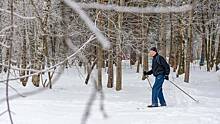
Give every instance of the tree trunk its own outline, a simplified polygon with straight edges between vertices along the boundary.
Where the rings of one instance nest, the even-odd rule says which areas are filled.
[[[123,41],[121,32],[122,28],[123,14],[124,13],[119,13],[118,16],[118,27],[119,31],[118,38],[116,46],[117,61],[116,74],[116,90],[119,91],[122,89],[122,50],[121,52],[122,48],[121,47],[122,43],[122,39]],[[124,5],[124,0],[120,0],[119,5],[122,6]]]
[[[200,66],[204,66],[205,62],[205,57],[206,59],[205,54],[206,42],[205,33],[202,33],[202,47],[200,61]]]
[[[218,34],[214,33],[212,36],[211,45],[211,49],[210,53],[211,55],[210,60],[210,64],[211,70],[214,66],[215,62],[215,52],[216,48],[215,50],[216,44],[216,35]],[[213,29],[213,31],[215,30],[217,29]]]
[[[166,60],[166,35],[165,31],[166,33],[165,28],[166,30],[165,25],[165,14],[161,14],[161,18],[160,33],[160,39],[159,43],[160,41],[159,48],[161,50],[160,53]]]
[[[97,58],[98,56],[97,60],[98,76],[98,80],[96,86],[98,90],[101,90],[102,88],[102,73],[103,63],[104,57],[103,53],[104,55],[103,51],[104,52],[100,43],[98,43],[97,48]],[[98,17],[98,26],[101,32],[102,30],[103,32],[104,26],[104,19],[102,13],[102,11],[97,11],[97,14],[99,14]],[[104,1],[102,0],[98,0],[98,3],[104,3]]]
[[[202,16],[201,18],[202,22],[202,35],[201,33],[202,37],[202,46],[201,55],[200,62],[200,66],[204,66],[205,62],[206,54],[205,50],[206,52],[206,33],[205,22],[204,15],[203,11],[204,13],[203,8],[201,13],[202,13],[201,17]]]
[[[45,12],[44,25],[42,29],[44,33],[45,34],[49,34],[49,22],[48,24],[49,20],[49,13],[51,6],[51,0],[46,0],[47,3],[44,11]],[[51,67],[50,62],[48,48],[48,35],[44,35],[43,38],[43,46],[44,54],[46,58],[44,58],[45,62],[45,63],[49,69],[50,65]],[[52,80],[52,76],[50,72],[51,71],[48,71],[48,75],[49,81],[48,79],[49,88],[52,89],[52,82],[51,78]]]
[[[98,56],[97,61],[98,75],[98,80],[96,86],[98,90],[101,90],[102,88],[102,66],[103,56],[102,52],[103,52],[100,43],[97,47],[97,58]]]
[[[131,47],[130,54],[130,63],[131,67],[133,64],[134,66],[137,60],[136,57],[136,53]]]
[[[172,42],[174,42],[173,39],[173,21],[172,23],[173,20],[172,15],[174,14],[170,13],[169,18],[170,16],[170,34],[171,32],[170,37],[170,43],[169,58],[169,64],[172,66],[170,67],[174,67],[175,59],[175,46],[173,45],[176,45]],[[170,6],[172,6],[172,0],[170,2]]]
[[[69,18],[71,17],[67,15],[70,15],[72,11],[68,11],[68,7],[65,5],[64,0],[62,0],[60,1],[61,9],[61,15],[62,19],[60,23],[62,28],[62,31],[64,36],[63,36],[61,41],[62,41],[60,45],[61,45],[62,51],[62,58],[64,58],[64,60],[67,56],[69,48],[66,42],[67,42],[67,33],[68,33],[67,31],[68,27],[67,22],[68,18]],[[68,61],[67,59],[64,63],[65,68],[68,68]]]
[[[111,30],[113,29],[113,25],[111,21],[110,20],[112,19],[111,14],[110,12],[109,17],[111,19],[108,19],[108,30],[109,28],[108,34],[108,38],[109,38],[111,43],[111,47],[108,54],[108,81],[107,86],[108,88],[112,88],[113,87],[114,77],[114,72],[113,65],[114,67],[113,62],[113,40],[111,39],[112,35],[112,34]]]
[[[21,64],[21,68],[23,69],[27,69],[27,38],[26,40],[27,36],[26,37],[27,33],[27,29],[26,31],[27,25],[26,27],[26,22],[24,19],[23,32],[23,38],[22,51],[21,62],[22,60]],[[26,86],[28,80],[28,76],[27,78],[21,78],[20,81],[21,81],[23,86]],[[24,16],[27,15],[25,14],[26,10],[25,0],[23,0],[23,8]],[[27,75],[27,71],[21,71],[20,74],[20,76],[24,76]]]
[[[216,70],[220,70],[220,36],[219,34],[219,39],[218,48],[216,56],[216,64],[215,62],[216,66]]]
[[[58,41],[56,37],[51,37],[50,39],[51,49],[52,60],[51,60],[52,62],[52,66],[54,66],[56,62],[55,58],[56,56],[56,45]],[[52,28],[54,34],[58,34],[57,33],[54,27],[53,26],[53,30]]]
[[[174,36],[172,45],[173,47],[173,53],[174,59],[173,68],[173,72],[176,72],[179,62],[179,56],[180,50],[179,52],[179,47],[178,47],[180,43],[179,40],[179,38],[178,33],[174,33],[173,36],[173,38]],[[175,25],[173,29],[174,29],[175,32],[179,32],[177,30],[179,29],[178,26],[179,25]]]
[[[0,29],[2,29],[2,12],[0,10]],[[2,47],[0,47],[0,63],[3,63],[2,58],[3,60],[2,55]],[[0,8],[3,8],[3,2],[1,0],[0,4]],[[2,65],[0,65],[0,73],[2,73]],[[0,40],[1,43],[3,41],[1,37]]]
[[[138,57],[137,69],[137,73],[141,72],[140,71],[140,66],[142,62],[142,56],[141,55],[143,54],[139,53],[137,57]]]
[[[2,47],[0,47],[0,63],[3,63],[2,58]],[[0,73],[2,73],[2,65],[0,65]],[[1,39],[0,41],[1,43]],[[0,16],[0,18],[1,18],[1,17]],[[0,23],[0,25],[1,25],[1,24]]]
[[[180,23],[179,28],[179,39],[180,43],[179,44],[179,53],[180,51],[179,56],[179,65],[178,70],[177,77],[182,74],[183,74],[185,69],[184,68],[184,47],[183,49],[184,44],[183,33],[183,28],[181,20],[179,20],[179,25]]]
[[[189,83],[190,69],[191,56],[192,58],[191,54],[192,56],[192,42],[193,38],[192,29],[192,17],[193,11],[192,9],[189,13],[189,25],[190,23],[189,28],[189,36],[187,46],[186,60],[185,71],[185,75],[184,82],[185,82]]]
[[[40,40],[38,35],[36,36],[34,37],[33,35],[33,39],[37,39],[35,41],[31,40],[30,41],[31,49],[30,49],[31,51],[29,52],[33,52],[34,56],[33,54],[34,57],[32,59],[32,65],[33,67],[31,68],[38,70],[42,69],[41,68],[41,62],[42,58],[41,57],[41,53],[44,53],[40,50],[42,49],[41,46],[42,46],[41,43],[43,41],[38,41]],[[39,87],[40,79],[40,73],[33,75],[32,78],[32,82],[34,86]],[[40,22],[42,22],[41,18],[38,18],[38,20],[35,25],[33,22],[33,27],[35,27],[33,31],[34,31],[33,34],[34,35],[36,31],[37,33],[38,34],[42,33],[39,30],[38,25],[42,25],[42,23]],[[36,15],[38,15],[36,5],[33,0],[30,1],[35,10]]]
[[[148,49],[147,51],[148,47],[148,43],[147,41],[148,37],[147,39],[148,34],[149,22],[147,22],[147,26],[145,26],[145,21],[146,23],[145,16],[142,12],[141,17],[142,15],[141,26],[142,31],[141,29],[142,44],[142,57],[143,67],[143,71],[147,71],[148,69]],[[142,2],[142,9],[144,6],[144,2]]]
[[[48,68],[50,66],[48,52],[48,40],[47,40],[49,32],[48,24],[49,16],[50,13],[49,13],[51,6],[51,0],[45,0],[45,3],[43,7],[43,16],[42,18],[38,17],[38,20],[40,24],[40,41],[37,41],[37,48],[38,52],[36,54],[35,65],[35,69],[40,70],[42,67],[43,69],[45,68],[45,64],[47,64]],[[39,87],[40,79],[40,75],[42,74],[36,74],[38,75],[33,75],[32,80],[33,84],[37,87]],[[31,0],[31,3],[35,8],[36,9],[36,6],[33,0]],[[49,78],[50,88],[52,87],[51,82],[51,81]],[[36,10],[35,11],[38,16],[39,14],[37,10]],[[51,77],[50,72],[48,74],[49,77]]]
[[[31,67],[31,69],[36,69],[35,66],[36,63],[35,62],[36,58],[37,60],[36,55],[36,48],[35,50],[36,46],[36,43],[35,45],[36,40],[35,39],[35,35],[34,35],[36,31],[36,26],[32,23],[30,22],[31,33],[29,33],[29,44],[30,50],[29,48],[30,52],[29,50],[30,55]],[[31,74],[35,72],[30,72]]]
[[[211,43],[211,39],[209,34],[207,41],[206,45],[207,44],[206,50],[205,48],[206,54],[206,59],[207,71],[210,71],[211,70],[210,65],[210,52],[211,48],[210,50],[211,46],[210,48]],[[210,26],[208,26],[208,29],[210,33],[211,31]]]
[[[108,88],[112,88],[113,87],[114,77],[113,61],[113,53],[112,48],[109,52],[109,55],[108,59],[109,57],[108,64],[108,81],[107,86]]]
[[[11,124],[13,124],[12,113],[10,109],[9,96],[9,79],[11,71],[10,68],[11,70],[12,54],[13,49],[14,33],[14,27],[12,26],[12,29],[11,27],[10,32],[8,44],[9,47],[8,52],[8,68],[7,75],[6,79],[7,77],[6,86],[6,99],[7,107],[7,111],[9,115],[9,117]],[[10,15],[10,25],[15,25],[14,24],[14,19],[13,15],[14,11],[14,0],[10,0],[9,4],[10,8],[9,6],[11,14]]]
[[[211,70],[214,66],[215,62],[214,57],[215,59],[215,46],[217,34],[216,27],[217,24],[214,24],[214,22],[211,22],[212,27],[211,31],[212,29],[212,32],[210,32],[211,38],[212,36],[211,41],[211,46],[210,51],[211,49],[210,54],[211,54],[210,57],[210,64]],[[212,18],[218,18],[216,17],[215,16],[215,9],[213,8],[209,8],[212,10],[211,17]],[[215,4],[217,4],[216,2]]]
[[[6,53],[5,62],[4,60],[5,65],[8,65],[9,57],[9,49],[11,48],[6,48]],[[6,36],[6,41],[8,45],[10,43],[8,43],[10,39],[8,38],[10,37]],[[4,72],[6,73],[8,69],[8,67],[4,67]]]

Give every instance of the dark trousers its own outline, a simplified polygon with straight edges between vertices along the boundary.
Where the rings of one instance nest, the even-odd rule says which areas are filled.
[[[165,105],[166,104],[163,94],[162,87],[164,80],[164,75],[158,75],[157,77],[156,75],[154,86],[153,84],[152,95],[152,104],[154,105],[158,105],[158,97],[161,105]]]

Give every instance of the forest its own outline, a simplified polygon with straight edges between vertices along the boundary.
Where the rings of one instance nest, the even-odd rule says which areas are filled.
[[[6,85],[6,93],[8,104],[10,99],[9,95],[7,94],[10,87],[10,82],[17,81],[24,87],[29,83],[35,86],[52,89],[58,79],[62,76],[62,72],[70,68],[75,67],[84,70],[79,73],[85,75],[85,78],[81,84],[89,84],[93,79],[96,87],[99,91],[104,87],[113,88],[115,84],[115,90],[119,91],[123,90],[123,79],[128,78],[123,76],[123,62],[129,61],[129,67],[135,69],[136,73],[142,75],[143,71],[148,71],[151,67],[151,59],[148,54],[150,48],[155,46],[159,50],[159,54],[165,58],[171,67],[171,71],[177,77],[184,75],[182,81],[190,84],[190,70],[192,65],[196,65],[208,72],[217,72],[220,68],[220,0],[72,0],[0,0],[0,73],[1,77],[0,82]],[[103,79],[106,73],[107,78]]]
[[[120,90],[121,78],[121,64],[122,60],[130,60],[130,65],[134,65],[137,61],[137,73],[141,72],[138,66],[143,65],[143,70],[148,70],[148,49],[152,46],[157,46],[162,56],[167,58],[170,64],[177,76],[185,73],[185,82],[189,82],[189,73],[190,63],[197,62],[202,66],[206,66],[207,71],[216,70],[220,69],[216,66],[220,63],[219,22],[219,1],[213,0],[202,0],[196,1],[190,0],[180,0],[176,1],[168,0],[159,0],[155,1],[147,0],[117,0],[84,1],[78,5],[83,8],[94,23],[98,30],[109,43],[104,43],[103,39],[96,38],[94,31],[90,29],[77,12],[63,1],[55,1],[47,0],[43,1],[35,0],[22,1],[12,0],[2,0],[0,4],[1,25],[0,70],[3,73],[10,69],[20,72],[19,73],[21,83],[25,86],[30,77],[34,86],[39,86],[41,79],[45,87],[47,83],[51,86],[54,71],[59,66],[64,66],[67,68],[72,65],[77,64],[84,67],[89,73],[92,66],[97,65],[98,73],[98,85],[101,85],[101,72],[102,68],[108,67],[108,87],[112,87],[113,80],[113,65],[117,65],[116,72],[117,89]],[[73,56],[70,55],[75,52],[84,45],[83,49]],[[108,49],[103,48],[102,43],[108,44]],[[183,8],[171,8],[171,6],[180,6]],[[122,6],[131,8],[116,8]],[[42,75],[47,75],[47,78],[43,78]],[[147,7],[155,7],[153,10]],[[111,4],[116,6],[106,6]]]

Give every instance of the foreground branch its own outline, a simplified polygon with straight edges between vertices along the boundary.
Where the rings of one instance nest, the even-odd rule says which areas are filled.
[[[36,72],[32,74],[18,77],[14,78],[7,79],[11,81],[20,79],[30,77],[39,73],[44,73],[49,71],[59,66],[60,66],[70,59],[78,54],[81,50],[85,48],[87,44],[88,44],[96,38],[94,35],[92,35],[87,42],[82,45],[76,52],[69,56],[65,59],[62,61],[58,63],[53,66],[52,66],[49,68],[47,68],[43,70]],[[8,81],[6,80],[0,80],[0,84],[2,82]]]
[[[91,95],[89,99],[84,113],[83,114],[81,122],[81,124],[86,124],[86,123],[88,120],[90,116],[92,107],[94,102],[96,99],[97,93],[100,93],[100,110],[102,113],[104,118],[107,118],[107,115],[104,108],[104,94],[102,89],[98,89],[96,86],[97,82],[92,76],[93,84],[93,90]]]
[[[95,3],[76,3],[83,8],[90,9],[96,9],[112,11],[112,10],[118,12],[136,13],[176,13],[185,12],[191,10],[192,10],[192,6],[190,5],[185,5],[177,7],[173,6],[163,7],[150,7],[152,6],[143,8],[137,7],[131,7],[123,6],[113,5],[115,4],[110,5]]]

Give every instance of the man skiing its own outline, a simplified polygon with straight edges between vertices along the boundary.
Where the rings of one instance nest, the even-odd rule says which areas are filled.
[[[145,76],[153,74],[155,77],[155,82],[152,89],[152,104],[147,107],[158,107],[158,99],[159,97],[160,105],[162,106],[166,106],[166,102],[163,95],[162,87],[164,80],[164,79],[169,80],[170,67],[169,65],[163,57],[158,54],[156,47],[152,47],[149,52],[149,56],[153,57],[152,64],[152,69],[149,71],[144,71],[143,74]]]

